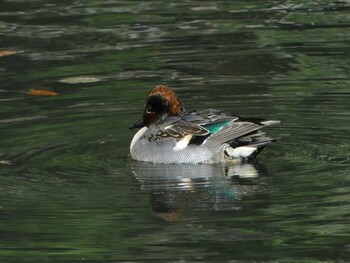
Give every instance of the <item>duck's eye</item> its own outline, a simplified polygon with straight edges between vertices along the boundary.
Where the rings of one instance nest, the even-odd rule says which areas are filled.
[[[146,110],[147,112],[151,112],[152,108],[150,104],[147,104],[146,106]]]

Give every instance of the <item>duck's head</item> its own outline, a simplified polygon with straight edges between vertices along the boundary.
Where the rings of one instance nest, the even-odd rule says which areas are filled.
[[[140,128],[145,126],[149,127],[150,125],[155,124],[159,122],[168,116],[179,116],[183,111],[184,113],[184,108],[183,104],[172,89],[165,85],[158,85],[150,91],[145,101],[145,106],[142,118],[140,120],[130,127],[130,129],[136,128]]]

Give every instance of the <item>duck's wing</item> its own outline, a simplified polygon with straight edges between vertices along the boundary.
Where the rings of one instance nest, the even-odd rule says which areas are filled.
[[[180,117],[168,117],[154,128],[151,139],[158,140],[162,138],[170,138],[168,137],[174,138],[178,140],[181,140],[185,138],[190,139],[189,136],[192,138],[192,136],[205,136],[209,134],[209,131],[205,128],[193,122],[186,121],[186,120]]]
[[[196,110],[186,113],[181,117],[186,121],[194,123],[201,126],[205,128],[209,131],[210,134],[214,134],[220,130],[225,126],[226,126],[235,121],[239,119],[239,117],[228,113],[228,112],[223,111],[214,109],[206,109],[204,110]]]
[[[154,134],[155,139],[157,137],[170,137],[180,139],[186,136],[190,135],[197,138],[199,137],[203,140],[209,136],[215,133],[221,129],[225,126],[238,119],[239,117],[230,115],[223,111],[212,109],[207,109],[203,110],[196,110],[184,113],[180,116],[175,116],[167,117],[161,122],[157,126],[156,134]]]
[[[220,145],[224,143],[231,143],[241,137],[250,138],[250,135],[254,135],[256,131],[268,126],[274,125],[280,123],[279,121],[268,120],[258,119],[246,119],[240,118],[225,126],[220,130],[208,138],[206,143],[209,145]]]
[[[266,137],[260,135],[264,134],[256,132],[264,127],[279,123],[279,121],[268,121],[261,119],[246,119],[217,110],[209,109],[206,110],[186,112],[180,116],[174,116],[166,118],[152,129],[152,134],[148,139],[158,141],[167,138],[171,138],[177,140],[176,149],[184,149],[187,145],[192,144],[200,145],[205,143],[209,147],[215,149],[225,143],[239,146],[249,144],[253,144],[259,147],[267,143],[267,141],[271,142],[273,139]]]
[[[238,119],[240,117],[231,114],[225,111],[214,109],[205,109],[203,110],[194,110],[187,112],[182,115],[182,118],[188,121],[195,122],[199,125],[205,125],[213,123],[215,123],[223,121],[230,120],[230,121]]]

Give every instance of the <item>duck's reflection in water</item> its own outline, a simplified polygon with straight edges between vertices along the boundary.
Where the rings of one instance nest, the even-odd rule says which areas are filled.
[[[134,163],[132,167],[135,177],[141,183],[141,189],[150,192],[150,202],[152,210],[160,217],[167,221],[171,221],[179,219],[187,210],[196,210],[200,209],[217,210],[221,211],[241,209],[240,200],[244,197],[261,194],[267,194],[265,180],[268,174],[262,164],[255,162],[247,162],[236,164],[217,164],[213,165],[205,164],[180,164],[166,165],[143,163]]]

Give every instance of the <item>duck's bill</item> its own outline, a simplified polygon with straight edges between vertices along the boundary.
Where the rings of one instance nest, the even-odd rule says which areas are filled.
[[[142,117],[141,119],[129,127],[129,129],[141,128],[145,126],[143,122],[143,121]]]

